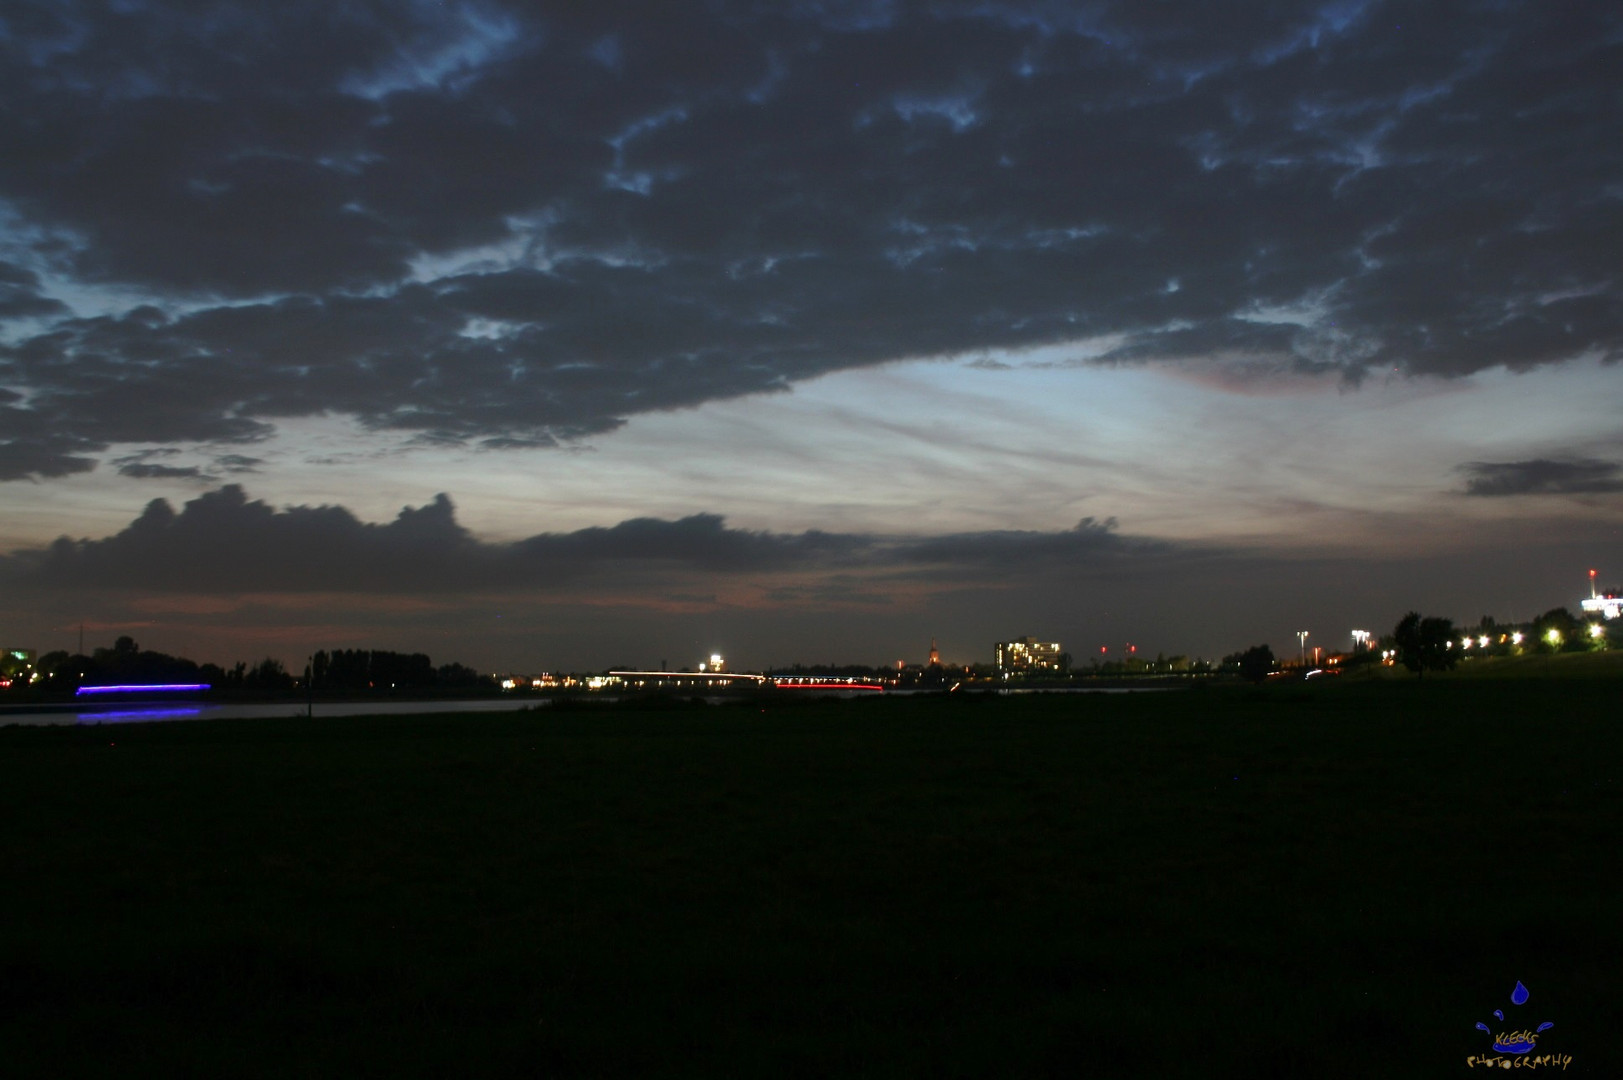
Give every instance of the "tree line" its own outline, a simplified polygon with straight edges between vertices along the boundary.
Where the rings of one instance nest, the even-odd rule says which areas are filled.
[[[386,692],[392,690],[496,690],[495,681],[458,662],[435,666],[427,654],[355,649],[316,652],[303,672],[291,673],[278,658],[267,657],[253,665],[240,660],[231,669],[140,648],[132,637],[120,636],[111,648],[98,648],[88,655],[56,651],[41,656],[35,666],[47,691],[72,692],[86,685],[206,684],[220,693],[265,696],[291,695],[296,691],[347,693]]]
[[[1450,618],[1408,612],[1375,646],[1353,653],[1339,666],[1343,671],[1389,659],[1422,677],[1428,671],[1449,671],[1468,657],[1585,652],[1609,648],[1623,648],[1623,626],[1583,620],[1564,607],[1557,607],[1526,623],[1506,623],[1485,614],[1475,626],[1459,626]],[[1233,672],[1253,682],[1260,682],[1280,670],[1279,661],[1266,643],[1225,657],[1220,669]]]
[[[1505,623],[1485,614],[1475,626],[1457,626],[1452,620],[1411,611],[1403,617],[1382,644],[1400,665],[1422,677],[1425,672],[1450,670],[1466,657],[1586,652],[1623,646],[1623,627],[1583,620],[1564,607],[1553,608],[1526,623]]]

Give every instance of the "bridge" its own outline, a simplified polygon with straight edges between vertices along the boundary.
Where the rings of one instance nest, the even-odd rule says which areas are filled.
[[[878,681],[837,676],[776,676],[741,673],[712,672],[625,671],[617,670],[608,673],[628,685],[647,686],[726,688],[737,686],[750,686],[758,688],[867,691],[882,692],[884,688]]]

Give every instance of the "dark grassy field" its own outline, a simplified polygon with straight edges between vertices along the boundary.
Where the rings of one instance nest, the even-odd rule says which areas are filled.
[[[1488,1051],[1475,1022],[1555,1023],[1540,1048],[1573,1056],[1568,1075],[1623,1076],[1623,842],[1623,684],[1612,680],[1425,680],[1114,696],[838,701],[762,712],[754,706],[0,731],[0,1050],[6,1075],[140,1074],[231,1076],[464,1075],[1380,1077],[1470,1075],[1466,1055]],[[1518,979],[1533,993],[1519,1009],[1507,997]]]

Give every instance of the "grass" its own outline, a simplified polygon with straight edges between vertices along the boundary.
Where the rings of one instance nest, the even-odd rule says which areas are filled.
[[[1610,649],[1605,651],[1564,653],[1536,653],[1517,656],[1497,656],[1473,658],[1461,664],[1452,672],[1443,673],[1445,677],[1460,678],[1484,677],[1499,678],[1555,678],[1566,680],[1577,678],[1597,678],[1623,680],[1623,650]]]
[[[1615,1074],[1618,974],[1623,968],[1623,748],[1615,680],[1431,679],[1133,695],[867,700],[770,708],[625,709],[371,719],[243,721],[0,731],[0,849],[6,876],[0,956],[0,1036],[9,1076],[100,1072],[230,1076],[459,1075],[1391,1077],[1451,1075],[1487,1046],[1474,1022],[1555,1020],[1540,1047],[1573,1055],[1572,1073]],[[1519,979],[1534,996],[1517,1010],[1507,996]]]
[[[1480,679],[1549,680],[1600,679],[1623,682],[1623,649],[1610,648],[1605,650],[1558,653],[1531,651],[1516,655],[1467,655],[1452,670],[1429,672],[1423,677],[1427,680],[1469,680]],[[1413,682],[1416,678],[1415,674],[1398,665],[1369,664],[1344,670],[1343,677],[1356,681],[1379,680]]]

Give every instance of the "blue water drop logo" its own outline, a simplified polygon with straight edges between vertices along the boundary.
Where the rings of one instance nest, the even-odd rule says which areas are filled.
[[[1500,1033],[1494,1037],[1492,1045],[1496,1052],[1511,1054],[1525,1054],[1535,1048],[1537,1036],[1555,1025],[1547,1021],[1540,1024],[1536,1030],[1519,1030]],[[1513,1004],[1524,1005],[1530,996],[1527,988],[1518,980],[1510,996]],[[1492,1034],[1492,1030],[1486,1024],[1479,1022],[1475,1025],[1478,1029]],[[1499,1021],[1505,1021],[1503,1010],[1497,1009],[1492,1013]]]

